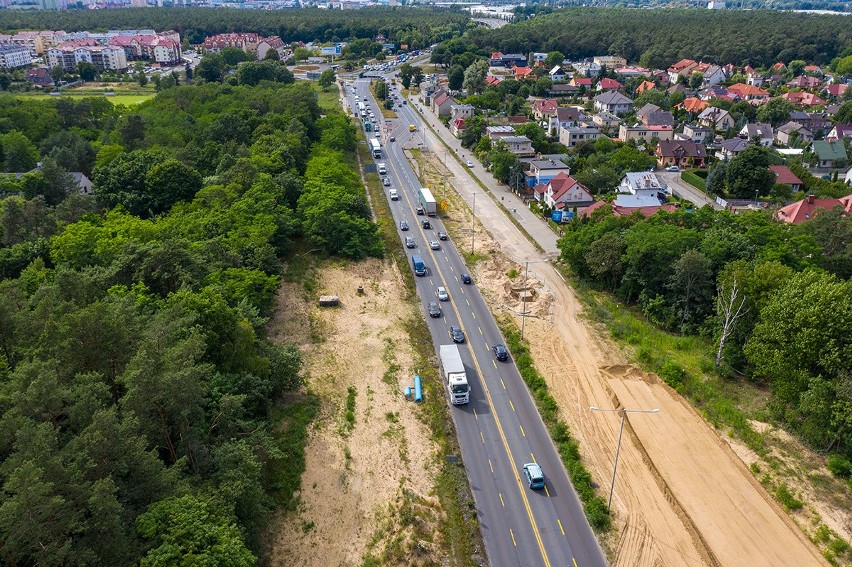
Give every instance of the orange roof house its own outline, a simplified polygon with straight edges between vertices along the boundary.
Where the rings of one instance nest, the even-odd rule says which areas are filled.
[[[852,194],[838,199],[818,199],[809,194],[806,198],[781,208],[775,214],[775,218],[783,222],[794,224],[800,224],[812,219],[815,213],[819,210],[830,210],[837,206],[842,207],[847,217],[852,213]]]
[[[677,105],[677,108],[682,108],[686,111],[692,113],[698,113],[702,111],[709,106],[709,102],[700,99],[695,97],[689,97],[684,100],[681,104]]]
[[[655,89],[656,87],[655,83],[648,81],[644,81],[636,88],[636,93],[638,94],[642,93],[646,91]]]

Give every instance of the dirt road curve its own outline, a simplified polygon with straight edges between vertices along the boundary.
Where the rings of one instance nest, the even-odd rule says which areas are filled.
[[[582,316],[582,307],[573,292],[551,266],[535,262],[528,270],[553,296],[549,318],[527,317],[526,331],[537,366],[550,387],[597,483],[609,488],[619,428],[619,414],[590,412],[589,407],[659,408],[661,413],[629,415],[622,444],[613,502],[616,529],[614,565],[626,567],[687,566],[794,566],[828,565],[786,514],[777,506],[716,432],[662,381],[625,365],[617,347],[597,334]],[[520,265],[521,275],[524,261],[540,261],[542,256],[469,177],[469,172],[451,158],[447,163],[451,183],[470,206],[477,192],[476,215],[498,244],[492,244]],[[479,285],[489,293],[492,310],[501,311],[506,301],[502,285],[509,266],[488,266],[490,259],[479,269],[492,277],[474,274]],[[502,188],[498,188],[489,175],[486,182],[507,204],[512,197]],[[426,143],[439,153],[442,149],[430,132]],[[552,258],[553,240],[541,243]],[[525,217],[531,216],[529,210],[517,209]],[[524,219],[531,228],[539,221]]]

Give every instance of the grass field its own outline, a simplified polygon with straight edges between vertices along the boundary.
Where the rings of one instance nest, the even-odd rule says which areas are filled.
[[[152,98],[157,94],[152,92],[143,94],[119,94],[112,96],[106,96],[104,97],[115,105],[120,105],[133,106]],[[65,94],[55,97],[51,96],[46,93],[16,94],[15,97],[21,99],[32,99],[37,98],[42,99],[46,99],[50,98],[54,99],[62,98],[79,99],[93,97],[104,96],[103,93],[91,92],[76,92],[72,94]]]

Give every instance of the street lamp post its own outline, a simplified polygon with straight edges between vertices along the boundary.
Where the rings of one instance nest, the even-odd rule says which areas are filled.
[[[611,511],[611,504],[620,452],[620,446],[622,437],[625,418],[627,413],[658,413],[661,411],[657,408],[650,410],[642,410],[619,408],[607,408],[607,409],[591,406],[589,410],[600,412],[619,412],[621,415],[621,421],[616,454],[612,477],[607,509],[608,513]]]

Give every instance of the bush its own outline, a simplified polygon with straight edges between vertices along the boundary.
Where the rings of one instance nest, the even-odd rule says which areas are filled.
[[[795,497],[795,495],[789,490],[785,484],[780,484],[775,491],[775,497],[784,507],[788,511],[800,510],[803,506],[803,503]]]
[[[826,465],[833,475],[840,478],[850,478],[852,475],[852,461],[849,460],[839,455],[833,454],[827,457]]]
[[[698,170],[686,170],[682,172],[681,179],[686,182],[702,191],[706,191],[706,179],[707,172],[705,171],[703,172],[705,179],[698,175]]]
[[[660,369],[659,375],[668,385],[677,390],[683,386],[686,378],[686,372],[676,363],[669,360],[664,363]]]
[[[591,526],[597,531],[605,531],[609,529],[611,525],[611,517],[603,498],[596,496],[585,503],[585,512]]]

